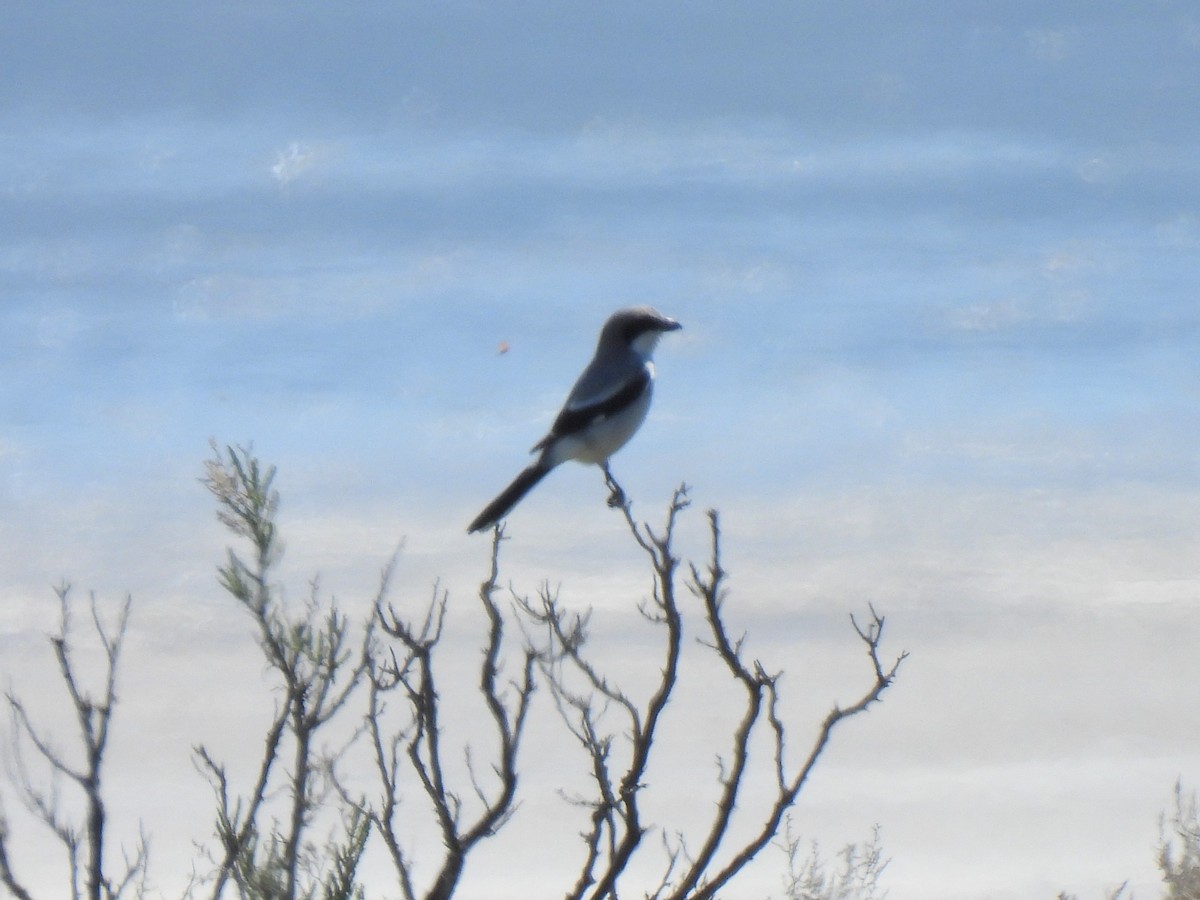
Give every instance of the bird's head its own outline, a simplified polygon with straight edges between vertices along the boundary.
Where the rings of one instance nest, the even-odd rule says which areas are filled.
[[[662,314],[648,305],[620,309],[609,318],[602,329],[599,341],[601,346],[616,344],[628,347],[644,359],[649,358],[662,334],[682,328],[681,324],[675,320]]]

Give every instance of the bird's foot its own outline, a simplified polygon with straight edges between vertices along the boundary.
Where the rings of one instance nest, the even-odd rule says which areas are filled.
[[[627,500],[626,495],[623,489],[616,481],[608,467],[604,466],[605,481],[610,490],[610,495],[607,501],[608,508],[622,508],[626,506]]]

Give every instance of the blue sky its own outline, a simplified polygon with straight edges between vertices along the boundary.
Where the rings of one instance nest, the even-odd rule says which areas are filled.
[[[894,897],[1020,897],[1100,890],[1128,878],[1152,897],[1155,820],[1177,775],[1196,785],[1197,501],[1200,194],[1200,15],[1186,2],[1151,3],[476,3],[7,4],[0,19],[0,511],[5,677],[21,687],[37,669],[53,610],[49,585],[63,577],[112,598],[132,590],[143,653],[126,679],[130,734],[141,736],[170,703],[145,699],[173,658],[208,671],[253,663],[253,647],[211,576],[223,542],[198,479],[209,441],[249,441],[281,469],[290,574],[300,584],[316,570],[340,596],[368,596],[380,566],[404,538],[403,583],[422,597],[435,577],[465,597],[483,570],[485,543],[462,532],[479,507],[525,463],[613,308],[648,301],[686,325],[659,347],[656,405],[642,433],[613,462],[643,515],[657,516],[676,482],[693,484],[697,506],[722,509],[736,594],[778,659],[837,660],[856,653],[838,629],[870,599],[889,615],[912,664],[885,705],[841,735],[800,827],[833,847],[882,823]],[[557,580],[628,628],[600,575],[637,576],[594,471],[559,470],[513,515],[507,561],[516,583]],[[164,784],[196,781],[185,754],[196,734],[162,735]],[[164,824],[164,868],[191,848]],[[698,514],[684,552],[703,552]]]

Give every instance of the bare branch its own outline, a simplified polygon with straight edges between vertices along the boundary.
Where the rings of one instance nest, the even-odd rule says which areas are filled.
[[[605,469],[606,482],[613,493],[609,504],[621,507],[632,537],[648,556],[652,567],[651,604],[642,611],[648,623],[663,629],[663,665],[649,697],[641,704],[609,680],[585,654],[588,615],[565,611],[547,585],[542,589],[537,606],[517,596],[517,607],[547,636],[538,661],[564,723],[589,758],[594,797],[573,801],[591,808],[590,828],[582,835],[586,850],[579,876],[568,898],[615,896],[617,879],[624,872],[647,830],[641,820],[639,797],[645,787],[644,778],[661,719],[676,685],[682,638],[682,617],[675,598],[674,575],[678,562],[670,548],[678,514],[687,507],[686,486],[675,491],[662,538],[633,520],[629,500],[609,470]],[[600,727],[600,718],[606,707],[620,711],[627,754],[619,770],[613,768],[614,733]],[[582,679],[582,691],[570,686],[571,678]]]
[[[117,897],[128,883],[145,876],[147,847],[144,834],[115,889],[105,873],[106,814],[102,788],[102,775],[111,719],[116,703],[116,683],[121,649],[127,632],[132,598],[126,597],[111,633],[99,613],[95,596],[89,598],[93,628],[106,657],[102,694],[96,700],[83,683],[75,667],[70,586],[64,583],[55,589],[59,602],[59,630],[49,638],[58,666],[60,678],[73,706],[83,758],[82,766],[71,766],[34,724],[23,702],[12,692],[5,694],[14,722],[14,757],[18,786],[27,807],[62,842],[67,854],[72,897],[79,897],[81,888],[91,900]],[[62,775],[77,785],[84,795],[85,823],[83,829],[69,821],[61,811],[55,776]],[[52,787],[49,793],[37,788],[25,765],[20,749],[22,738],[32,746],[51,772]],[[16,883],[7,859],[7,847],[0,847],[5,858],[0,876],[11,891]],[[0,845],[6,844],[6,834],[0,837]]]
[[[519,676],[506,682],[501,679],[505,639],[504,618],[495,602],[503,529],[495,528],[488,576],[480,586],[479,600],[489,625],[477,682],[479,694],[486,707],[497,746],[489,768],[497,783],[489,787],[477,767],[471,745],[462,747],[472,801],[465,802],[448,777],[440,716],[443,700],[438,691],[436,657],[444,631],[448,596],[435,586],[434,595],[418,624],[409,623],[392,605],[378,602],[374,610],[380,630],[399,644],[389,648],[375,647],[369,670],[369,691],[366,729],[371,743],[380,795],[366,812],[383,840],[406,898],[416,897],[412,865],[396,829],[401,759],[416,777],[440,831],[444,854],[425,898],[450,898],[460,881],[469,854],[478,843],[495,834],[513,814],[518,781],[517,756],[534,687],[535,652],[525,646]],[[398,689],[407,704],[400,729],[389,732],[383,722],[385,694]]]
[[[776,713],[775,686],[771,685],[770,717],[776,745],[775,749],[776,765],[781,781],[777,796],[758,834],[750,839],[722,868],[706,877],[704,885],[689,897],[711,898],[773,839],[778,832],[787,810],[791,808],[829,741],[834,728],[843,721],[864,712],[892,682],[907,653],[903,652],[885,669],[879,657],[879,645],[882,638],[884,621],[871,607],[872,622],[864,629],[851,617],[853,627],[866,646],[875,677],[873,682],[856,702],[845,708],[835,706],[824,719],[809,755],[789,781],[783,776],[784,728]],[[672,896],[683,898],[684,894],[678,893]]]
[[[138,838],[134,845],[133,857],[122,847],[124,873],[113,881],[113,886],[108,892],[108,897],[114,900],[124,895],[126,890],[131,889],[135,897],[140,898],[145,897],[149,863],[149,839],[143,827],[139,827]]]
[[[700,849],[675,888],[674,896],[687,896],[704,878],[721,843],[726,835],[748,765],[750,739],[762,713],[764,696],[774,703],[776,678],[766,673],[761,665],[756,662],[752,670],[740,659],[741,642],[731,643],[720,610],[726,574],[721,564],[719,519],[716,512],[708,511],[711,539],[710,560],[706,577],[695,566],[691,567],[691,590],[702,600],[712,639],[711,646],[745,692],[745,706],[742,717],[733,735],[731,764],[720,777],[721,790],[714,817]]]
[[[616,686],[591,662],[586,652],[588,613],[568,613],[548,587],[542,589],[537,605],[518,598],[518,608],[546,636],[539,663],[550,686],[560,717],[589,758],[593,797],[571,800],[591,809],[590,827],[582,836],[586,850],[579,877],[567,897],[592,900],[617,896],[617,883],[649,827],[641,821],[639,799],[646,786],[644,778],[662,716],[670,702],[679,672],[683,617],[674,592],[678,563],[672,548],[677,517],[688,505],[686,485],[674,492],[662,533],[633,520],[630,504],[609,471],[605,479],[624,514],[631,536],[647,555],[653,571],[652,599],[639,608],[647,622],[663,629],[661,674],[649,697],[640,703]],[[864,626],[851,622],[868,649],[874,680],[869,690],[847,709],[835,708],[822,723],[816,743],[797,772],[790,772],[786,760],[786,730],[779,713],[778,674],[743,656],[743,639],[733,639],[721,612],[728,578],[721,561],[721,536],[717,513],[709,512],[711,544],[706,568],[690,566],[689,589],[700,599],[707,631],[700,643],[716,654],[745,697],[731,734],[728,755],[718,758],[718,795],[713,816],[701,829],[700,842],[693,855],[681,833],[676,844],[665,843],[665,866],[659,886],[647,896],[677,900],[715,896],[778,833],[784,813],[791,807],[838,723],[865,710],[891,682],[904,655],[885,668],[878,653],[884,621],[871,610],[872,621]],[[755,735],[764,732],[772,737],[776,792],[752,837],[730,851],[723,848],[750,769],[750,750]],[[626,725],[621,731],[629,755],[617,766],[612,751],[617,732],[600,726],[604,710],[619,710]]]
[[[0,810],[0,883],[18,900],[33,900],[32,896],[19,881],[11,865],[8,852],[8,824],[7,819],[2,810]]]

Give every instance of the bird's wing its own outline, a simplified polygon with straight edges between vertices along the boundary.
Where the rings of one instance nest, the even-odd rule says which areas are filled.
[[[626,379],[615,384],[608,393],[590,396],[576,396],[583,393],[578,389],[584,384],[583,378],[555,420],[548,435],[532,449],[539,451],[555,439],[581,431],[597,420],[615,415],[635,402],[646,390],[652,379],[652,369],[647,365],[641,365]]]

